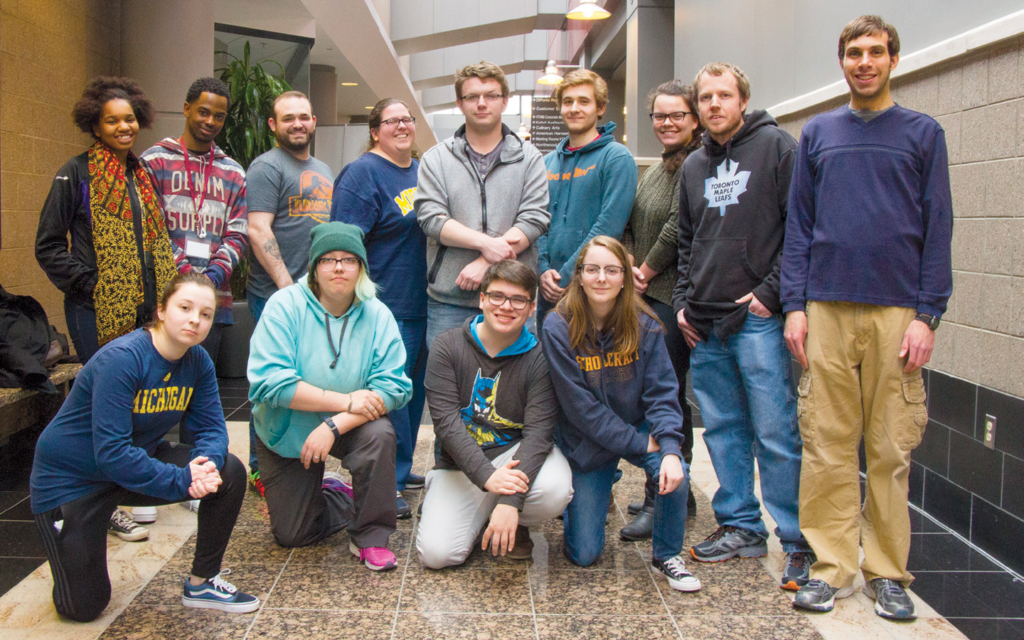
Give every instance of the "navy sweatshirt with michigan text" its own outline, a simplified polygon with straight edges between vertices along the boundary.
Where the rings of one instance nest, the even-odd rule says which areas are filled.
[[[912,308],[935,317],[942,316],[952,289],[951,244],[953,217],[947,153],[943,129],[932,117],[896,105],[866,123],[846,106],[814,118],[804,127],[793,177],[781,275],[781,299],[783,311],[803,310],[807,300],[840,301]]]
[[[681,457],[680,450],[685,438],[682,432],[682,413],[678,398],[678,384],[664,340],[664,331],[658,321],[645,314],[640,314],[640,346],[634,354],[613,352],[614,336],[610,333],[599,333],[598,351],[590,352],[582,348],[571,349],[567,320],[558,312],[552,312],[545,320],[542,330],[542,343],[559,404],[556,422],[556,441],[561,450],[577,469],[586,473],[615,458],[646,454],[649,434],[659,444],[662,456],[672,454]]]
[[[32,512],[39,514],[114,485],[165,500],[187,500],[191,477],[190,471],[152,458],[165,433],[180,422],[194,434],[195,442],[192,458],[204,455],[222,469],[227,450],[228,440],[213,363],[204,349],[193,346],[179,361],[172,362],[162,357],[153,345],[149,332],[141,328],[106,345],[84,367],[58,413],[38,438],[30,481]]]

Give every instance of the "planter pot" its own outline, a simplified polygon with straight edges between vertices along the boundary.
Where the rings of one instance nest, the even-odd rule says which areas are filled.
[[[226,328],[222,336],[217,366],[217,376],[224,378],[245,378],[246,374],[250,339],[254,330],[255,324],[249,310],[247,302],[243,300],[233,302],[233,324]]]

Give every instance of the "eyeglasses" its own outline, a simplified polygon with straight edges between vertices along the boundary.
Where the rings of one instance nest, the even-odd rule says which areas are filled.
[[[523,310],[532,302],[532,298],[520,296],[507,296],[503,293],[499,292],[484,292],[483,294],[492,305],[496,307],[500,307],[508,300],[513,310]]]
[[[405,117],[397,118],[391,118],[381,121],[380,125],[395,126],[402,124],[408,127],[416,123],[416,117],[407,116]]]
[[[504,98],[504,94],[492,93],[485,94],[470,94],[464,95],[461,99],[462,102],[477,103],[481,97],[488,103],[494,103]]]
[[[582,267],[582,271],[585,275],[592,276],[597,276],[603,272],[606,277],[615,278],[621,276],[625,270],[622,266],[603,266],[592,264],[584,264]]]
[[[650,114],[650,117],[655,124],[663,124],[668,118],[674,123],[679,124],[683,122],[688,115],[692,115],[693,112],[679,111],[668,114],[655,112]]]
[[[344,271],[350,271],[358,269],[360,262],[359,258],[351,257],[336,258],[326,257],[322,257],[317,260],[318,266],[329,270],[335,269],[339,263]]]

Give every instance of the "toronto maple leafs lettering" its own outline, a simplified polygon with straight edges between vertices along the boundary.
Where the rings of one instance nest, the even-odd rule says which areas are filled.
[[[495,446],[502,446],[511,442],[513,436],[504,430],[513,429],[522,429],[524,425],[504,419],[498,415],[495,407],[500,377],[500,372],[493,378],[482,377],[482,371],[478,368],[469,405],[460,409],[460,413],[467,430],[481,447],[488,448]]]
[[[724,216],[728,205],[739,204],[739,196],[745,192],[750,173],[749,171],[738,171],[739,163],[726,159],[717,167],[717,176],[705,179],[705,191],[704,196],[708,201],[709,208],[719,208],[720,215]]]

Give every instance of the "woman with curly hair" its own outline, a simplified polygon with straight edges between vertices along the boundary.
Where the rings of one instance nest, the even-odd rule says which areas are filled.
[[[94,145],[68,161],[57,173],[40,215],[35,248],[36,259],[51,281],[65,294],[64,308],[69,332],[81,362],[86,363],[102,346],[150,321],[157,304],[157,295],[177,272],[162,212],[152,182],[131,149],[140,129],[152,126],[155,111],[136,81],[127,78],[99,77],[90,82],[71,114],[78,128],[94,137]],[[71,236],[70,250],[66,237]]]
[[[662,161],[649,167],[640,179],[631,215],[623,235],[623,243],[635,259],[634,276],[637,289],[665,327],[665,341],[679,385],[679,400],[683,413],[683,433],[686,439],[682,446],[684,461],[691,462],[693,441],[692,413],[685,397],[686,380],[689,370],[689,348],[675,320],[672,301],[673,292],[678,276],[677,264],[678,258],[677,237],[680,173],[682,163],[691,152],[700,148],[703,129],[699,122],[696,99],[692,85],[677,79],[659,85],[648,97],[648,106],[655,136],[663,146]],[[650,539],[653,529],[653,505],[657,487],[657,480],[648,476],[645,486],[644,502],[629,504],[629,512],[636,517],[619,532],[624,540]],[[696,504],[692,492],[688,495],[688,516],[695,516]]]
[[[543,323],[542,342],[559,405],[556,421],[556,440],[572,471],[573,497],[564,514],[564,553],[572,563],[587,567],[599,559],[605,544],[606,516],[620,459],[624,459],[659,481],[655,500],[652,570],[665,576],[673,589],[689,592],[700,590],[700,581],[686,570],[682,553],[689,484],[687,465],[682,459],[682,417],[678,399],[678,386],[663,339],[664,329],[654,312],[637,296],[627,252],[621,243],[609,236],[597,236],[581,247],[572,279],[560,301]]]

